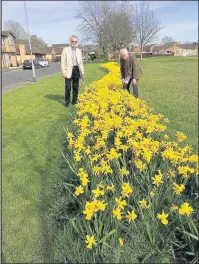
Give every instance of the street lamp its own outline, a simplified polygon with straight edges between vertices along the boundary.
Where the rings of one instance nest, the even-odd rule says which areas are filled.
[[[28,24],[27,13],[26,8],[26,4],[24,0],[24,7],[26,19],[27,31],[28,33],[29,45],[31,56],[32,66],[33,76],[33,80],[35,83],[36,80],[35,71],[34,62],[33,64],[32,50],[30,37]]]

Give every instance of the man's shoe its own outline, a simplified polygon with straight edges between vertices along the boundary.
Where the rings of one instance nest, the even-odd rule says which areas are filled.
[[[68,107],[70,103],[65,103],[65,107]]]
[[[74,105],[78,102],[74,101],[76,102],[72,102],[73,106]]]

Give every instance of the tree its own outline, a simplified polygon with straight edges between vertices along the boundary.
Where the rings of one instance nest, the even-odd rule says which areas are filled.
[[[21,39],[25,40],[28,39],[28,35],[26,31],[24,29],[17,21],[9,20],[7,21],[6,21],[4,25],[4,29],[12,32],[16,37],[16,39]]]
[[[163,36],[161,43],[164,44],[168,44],[172,42],[174,42],[173,38],[169,36],[165,36],[164,38]]]
[[[185,41],[184,44],[191,44],[193,43],[189,41]]]
[[[150,8],[149,4],[145,1],[140,1],[140,3],[136,4],[135,5],[133,23],[133,28],[137,28],[137,34],[136,39],[137,43],[140,47],[141,53],[141,59],[142,61],[142,56],[143,48],[148,44],[154,42],[157,36],[157,34],[163,27],[160,22],[155,17],[154,13]]]
[[[109,15],[108,32],[109,45],[113,51],[114,51],[116,56],[117,56],[118,51],[122,48],[126,48],[132,42],[133,38],[136,34],[135,29],[133,29],[132,18],[131,8],[127,2],[120,2],[122,3],[116,5],[115,8],[114,8],[109,11]]]
[[[40,48],[47,47],[47,43],[44,42],[42,38],[40,38],[35,35],[31,35],[31,38],[30,36],[32,46],[36,48]]]
[[[83,33],[85,42],[86,41],[91,41],[94,43],[98,43],[103,51],[105,56],[105,60],[109,59],[108,58],[108,36],[107,31],[108,33],[107,27],[108,29],[109,18],[108,14],[114,4],[114,2],[108,1],[80,1],[80,8],[77,13],[76,18],[78,18],[82,21],[79,27],[79,30]]]

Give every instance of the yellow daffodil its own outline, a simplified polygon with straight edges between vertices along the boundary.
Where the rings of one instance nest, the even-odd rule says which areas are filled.
[[[89,249],[92,249],[93,244],[96,245],[97,244],[95,239],[94,235],[91,236],[87,235],[86,238],[85,242],[87,245],[85,246]]]
[[[117,198],[116,196],[115,200],[117,204],[117,207],[121,209],[124,209],[124,206],[128,205],[126,204],[128,203],[124,200],[122,200],[122,197]]]
[[[137,216],[134,211],[133,209],[130,213],[130,211],[126,212],[129,214],[125,217],[128,219],[129,223],[132,221],[134,221],[137,217]]]
[[[143,200],[139,201],[140,205],[142,208],[146,208],[146,209],[150,208],[150,207],[149,203],[147,206],[147,202],[144,198]]]
[[[77,196],[78,196],[83,193],[84,193],[83,188],[82,186],[78,186],[78,188],[77,186],[74,194]]]
[[[117,208],[113,210],[113,216],[117,218],[117,220],[121,220],[122,218],[122,213],[120,208]]]
[[[121,246],[123,246],[124,242],[122,238],[117,239],[119,240],[120,247]]]
[[[157,218],[160,219],[162,224],[167,225],[168,223],[168,219],[167,221],[168,215],[169,214],[165,214],[163,210],[162,213],[163,214],[157,214]]]
[[[175,183],[173,183],[173,187],[172,187],[174,191],[174,193],[178,194],[179,195],[185,190],[185,186],[182,184],[179,185]]]
[[[178,206],[174,204],[172,204],[171,211],[177,211],[178,210]]]
[[[182,207],[180,208],[179,209],[179,214],[184,215],[186,214],[189,218],[190,214],[191,214],[195,211],[193,209],[191,206],[190,207],[188,202],[186,202],[180,206]]]

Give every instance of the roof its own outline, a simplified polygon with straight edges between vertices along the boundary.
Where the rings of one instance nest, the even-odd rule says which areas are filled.
[[[16,42],[16,44],[27,44],[28,42],[28,40],[21,39],[17,39]]]
[[[17,37],[10,31],[4,30],[6,31],[2,31],[1,34],[3,36],[8,36],[10,34],[15,38]]]
[[[52,47],[55,48],[61,48],[64,49],[62,48],[67,47],[71,45],[69,44],[52,44]]]
[[[146,45],[143,49],[143,51],[150,52],[151,51],[151,47],[152,47],[157,44],[148,44],[150,45]]]
[[[53,49],[53,47],[43,47],[45,48],[40,48],[40,50],[46,53],[52,53]]]
[[[38,48],[32,47],[32,54],[40,54],[45,55],[43,54],[49,53],[47,52],[43,49],[42,48]],[[25,50],[27,55],[31,54],[30,49],[28,44],[25,45]],[[17,44],[16,47],[16,54],[19,55],[20,55],[19,48],[19,44]]]
[[[165,50],[171,47],[173,45],[158,45],[153,47],[153,53],[154,51]]]
[[[177,46],[184,48],[182,49],[190,49],[194,50],[197,49],[197,44],[192,43],[190,44],[181,44]]]

